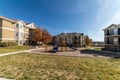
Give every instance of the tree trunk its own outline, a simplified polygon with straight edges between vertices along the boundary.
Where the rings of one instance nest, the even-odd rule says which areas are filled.
[[[67,51],[67,46],[65,46],[65,51]]]
[[[45,51],[47,51],[47,44],[45,44]]]
[[[63,51],[63,48],[61,44],[61,51]]]
[[[61,51],[63,51],[63,47],[61,47]]]

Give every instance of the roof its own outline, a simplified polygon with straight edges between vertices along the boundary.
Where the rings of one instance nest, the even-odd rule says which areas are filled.
[[[2,19],[12,22],[16,22],[16,20],[5,18],[7,17],[0,16],[0,19]]]
[[[117,28],[118,24],[112,24],[110,25],[104,29],[102,30],[105,30],[113,26],[116,26]]]
[[[33,23],[26,23],[27,27],[35,29],[33,28],[37,28],[37,26]],[[32,25],[32,26],[31,27],[31,25]]]
[[[62,33],[54,35],[55,36],[84,36],[84,34],[83,33],[79,33],[75,32],[67,33],[62,32]]]
[[[0,16],[0,19],[7,20],[8,21],[18,23],[16,22],[21,22],[25,25],[27,25],[27,27],[32,28],[36,28],[37,26],[33,23],[27,23],[22,20],[18,20],[6,18],[7,17]],[[33,25],[33,27],[29,26],[32,25]]]
[[[32,24],[30,23],[26,23],[26,25]]]

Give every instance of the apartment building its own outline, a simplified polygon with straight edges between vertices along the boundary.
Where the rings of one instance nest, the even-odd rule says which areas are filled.
[[[105,49],[108,50],[113,51],[120,52],[120,24],[116,25],[118,24],[113,24],[104,29],[104,35],[105,45]]]
[[[58,44],[63,40],[67,43],[71,44],[73,47],[84,47],[85,45],[85,41],[84,43],[85,35],[84,37],[83,33],[63,33],[53,36],[53,41],[58,43]]]
[[[36,27],[34,23],[25,23],[24,21],[20,20],[15,20],[9,19],[5,17],[0,16],[0,41],[5,42],[16,42],[19,44],[17,45],[22,45],[26,43],[29,43],[29,37],[30,29],[35,29]]]

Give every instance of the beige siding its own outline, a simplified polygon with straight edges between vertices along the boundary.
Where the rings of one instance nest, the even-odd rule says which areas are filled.
[[[6,20],[3,20],[2,25],[4,27],[10,28],[14,29],[15,25],[14,23]]]
[[[3,29],[2,34],[2,38],[15,38],[15,34],[14,31],[8,30]]]
[[[2,38],[2,29],[0,29],[0,39]],[[0,19],[0,27],[2,27],[2,19]],[[0,40],[0,41],[1,41],[2,40]]]
[[[2,27],[2,19],[0,19],[0,27]]]
[[[24,31],[25,33],[29,33],[29,28],[25,27],[24,26]]]
[[[28,40],[29,36],[29,27],[28,29],[25,25],[23,30],[24,32],[24,34],[23,39],[26,40]]]
[[[0,29],[0,38],[2,38],[2,29]]]

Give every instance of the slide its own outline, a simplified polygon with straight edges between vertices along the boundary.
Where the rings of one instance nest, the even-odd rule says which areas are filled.
[[[53,46],[53,50],[50,51],[54,53],[58,52],[58,44],[56,42]]]
[[[68,43],[66,43],[67,47],[71,48],[73,50],[77,50],[77,49],[73,47]]]

